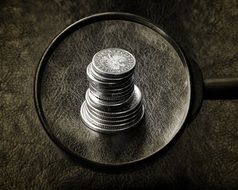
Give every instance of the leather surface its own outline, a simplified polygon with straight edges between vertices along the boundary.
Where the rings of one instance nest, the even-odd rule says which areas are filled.
[[[219,77],[237,77],[238,70],[237,57],[238,48],[237,46],[238,16],[237,0],[204,1],[113,1],[109,0],[101,2],[95,1],[56,1],[30,1],[26,3],[22,1],[0,1],[0,39],[1,43],[0,52],[1,57],[0,64],[0,183],[1,189],[91,189],[95,188],[110,189],[161,187],[192,189],[236,189],[238,185],[238,104],[237,100],[229,101],[205,101],[199,114],[192,124],[186,128],[174,144],[161,156],[157,157],[154,161],[128,171],[114,171],[106,172],[99,169],[86,168],[83,164],[67,160],[52,143],[42,128],[36,113],[33,98],[33,84],[36,68],[42,53],[54,36],[67,26],[81,18],[95,13],[107,11],[120,11],[129,12],[143,16],[165,28],[168,32],[183,48],[188,55],[197,61],[202,70],[204,78]]]
[[[183,124],[188,112],[190,100],[190,85],[188,68],[182,56],[177,53],[173,46],[160,34],[143,25],[129,21],[109,20],[111,21],[102,21],[79,28],[73,32],[68,34],[66,38],[62,40],[49,56],[49,58],[44,59],[41,66],[42,72],[37,79],[39,82],[38,100],[42,108],[41,112],[44,116],[47,130],[66,148],[81,157],[98,163],[109,164],[123,164],[148,157],[167,145],[180,129]],[[119,47],[127,50],[135,56],[137,62],[134,75],[135,84],[140,88],[143,97],[142,101],[145,108],[145,112],[144,121],[134,129],[117,134],[111,135],[100,134],[90,130],[84,125],[80,115],[80,108],[85,98],[85,94],[89,84],[86,78],[86,68],[91,61],[94,54],[102,49],[110,47]]]

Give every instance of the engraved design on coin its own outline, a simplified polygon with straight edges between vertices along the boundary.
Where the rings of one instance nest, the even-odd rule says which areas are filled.
[[[131,70],[135,67],[135,59],[133,55],[128,52],[128,51],[117,48],[109,48],[111,49],[106,49],[102,50],[95,54],[95,55],[93,59],[93,64],[96,70],[97,70],[100,72],[105,72],[109,74],[122,74],[127,72]]]

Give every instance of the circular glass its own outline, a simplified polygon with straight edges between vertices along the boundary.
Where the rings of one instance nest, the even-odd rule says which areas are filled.
[[[147,158],[156,153],[166,146],[175,136],[183,125],[188,113],[191,95],[190,78],[188,68],[184,57],[179,48],[168,35],[160,29],[143,18],[134,15],[119,13],[107,13],[88,17],[77,22],[67,28],[53,40],[42,57],[36,74],[35,87],[35,100],[37,111],[43,126],[53,141],[61,148],[75,157],[94,163],[102,165],[123,165],[133,163]],[[114,47],[124,49],[132,53],[135,57],[137,62],[134,77],[135,83],[141,91],[143,98],[144,112],[144,118],[140,125],[136,127],[114,135],[94,132],[84,125],[80,116],[80,108],[85,99],[85,95],[88,85],[86,70],[88,65],[92,60],[93,55],[100,50]]]

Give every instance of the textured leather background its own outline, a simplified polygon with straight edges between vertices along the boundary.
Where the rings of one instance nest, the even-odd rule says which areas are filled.
[[[68,35],[54,50],[47,60],[42,61],[46,64],[45,69],[42,64],[43,71],[38,80],[42,79],[39,85],[39,95],[38,101],[41,101],[42,109],[47,127],[46,127],[51,134],[58,139],[63,146],[80,156],[89,160],[106,164],[131,162],[143,158],[147,157],[165,146],[177,133],[183,124],[188,112],[190,96],[190,86],[188,73],[188,69],[175,50],[162,36],[149,28],[140,24],[126,21],[110,20],[91,24],[81,28]],[[143,104],[145,108],[145,112],[144,121],[136,128],[122,133],[111,135],[107,135],[93,132],[86,127],[81,119],[80,112],[80,108],[85,98],[85,93],[89,84],[86,78],[86,69],[96,51],[110,47],[119,47],[127,50],[135,56],[137,61],[134,77],[135,84],[139,87],[143,96]]]
[[[164,27],[173,38],[183,47],[187,54],[197,61],[203,72],[204,78],[219,77],[237,77],[238,70],[237,57],[238,48],[237,44],[238,38],[237,34],[238,28],[238,6],[236,0],[192,1],[120,1],[88,1],[84,0],[78,1],[30,1],[26,2],[20,1],[3,1],[0,4],[0,137],[0,189],[75,189],[93,188],[112,189],[154,187],[166,186],[172,188],[181,187],[191,189],[237,189],[238,182],[238,101],[205,101],[199,114],[192,124],[186,128],[178,140],[163,155],[158,157],[154,162],[126,171],[113,171],[109,172],[85,167],[81,164],[67,160],[58,150],[49,139],[43,129],[36,114],[33,98],[33,84],[35,72],[38,62],[44,50],[55,35],[67,26],[77,20],[90,14],[107,11],[121,11],[134,13],[143,16]]]

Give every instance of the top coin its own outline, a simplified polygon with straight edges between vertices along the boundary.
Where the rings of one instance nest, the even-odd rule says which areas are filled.
[[[100,51],[95,54],[92,60],[93,68],[97,73],[104,75],[110,75],[114,76],[118,75],[119,76],[130,73],[135,67],[136,62],[135,58],[132,54],[125,50],[117,48],[110,48],[108,49],[104,49]]]

